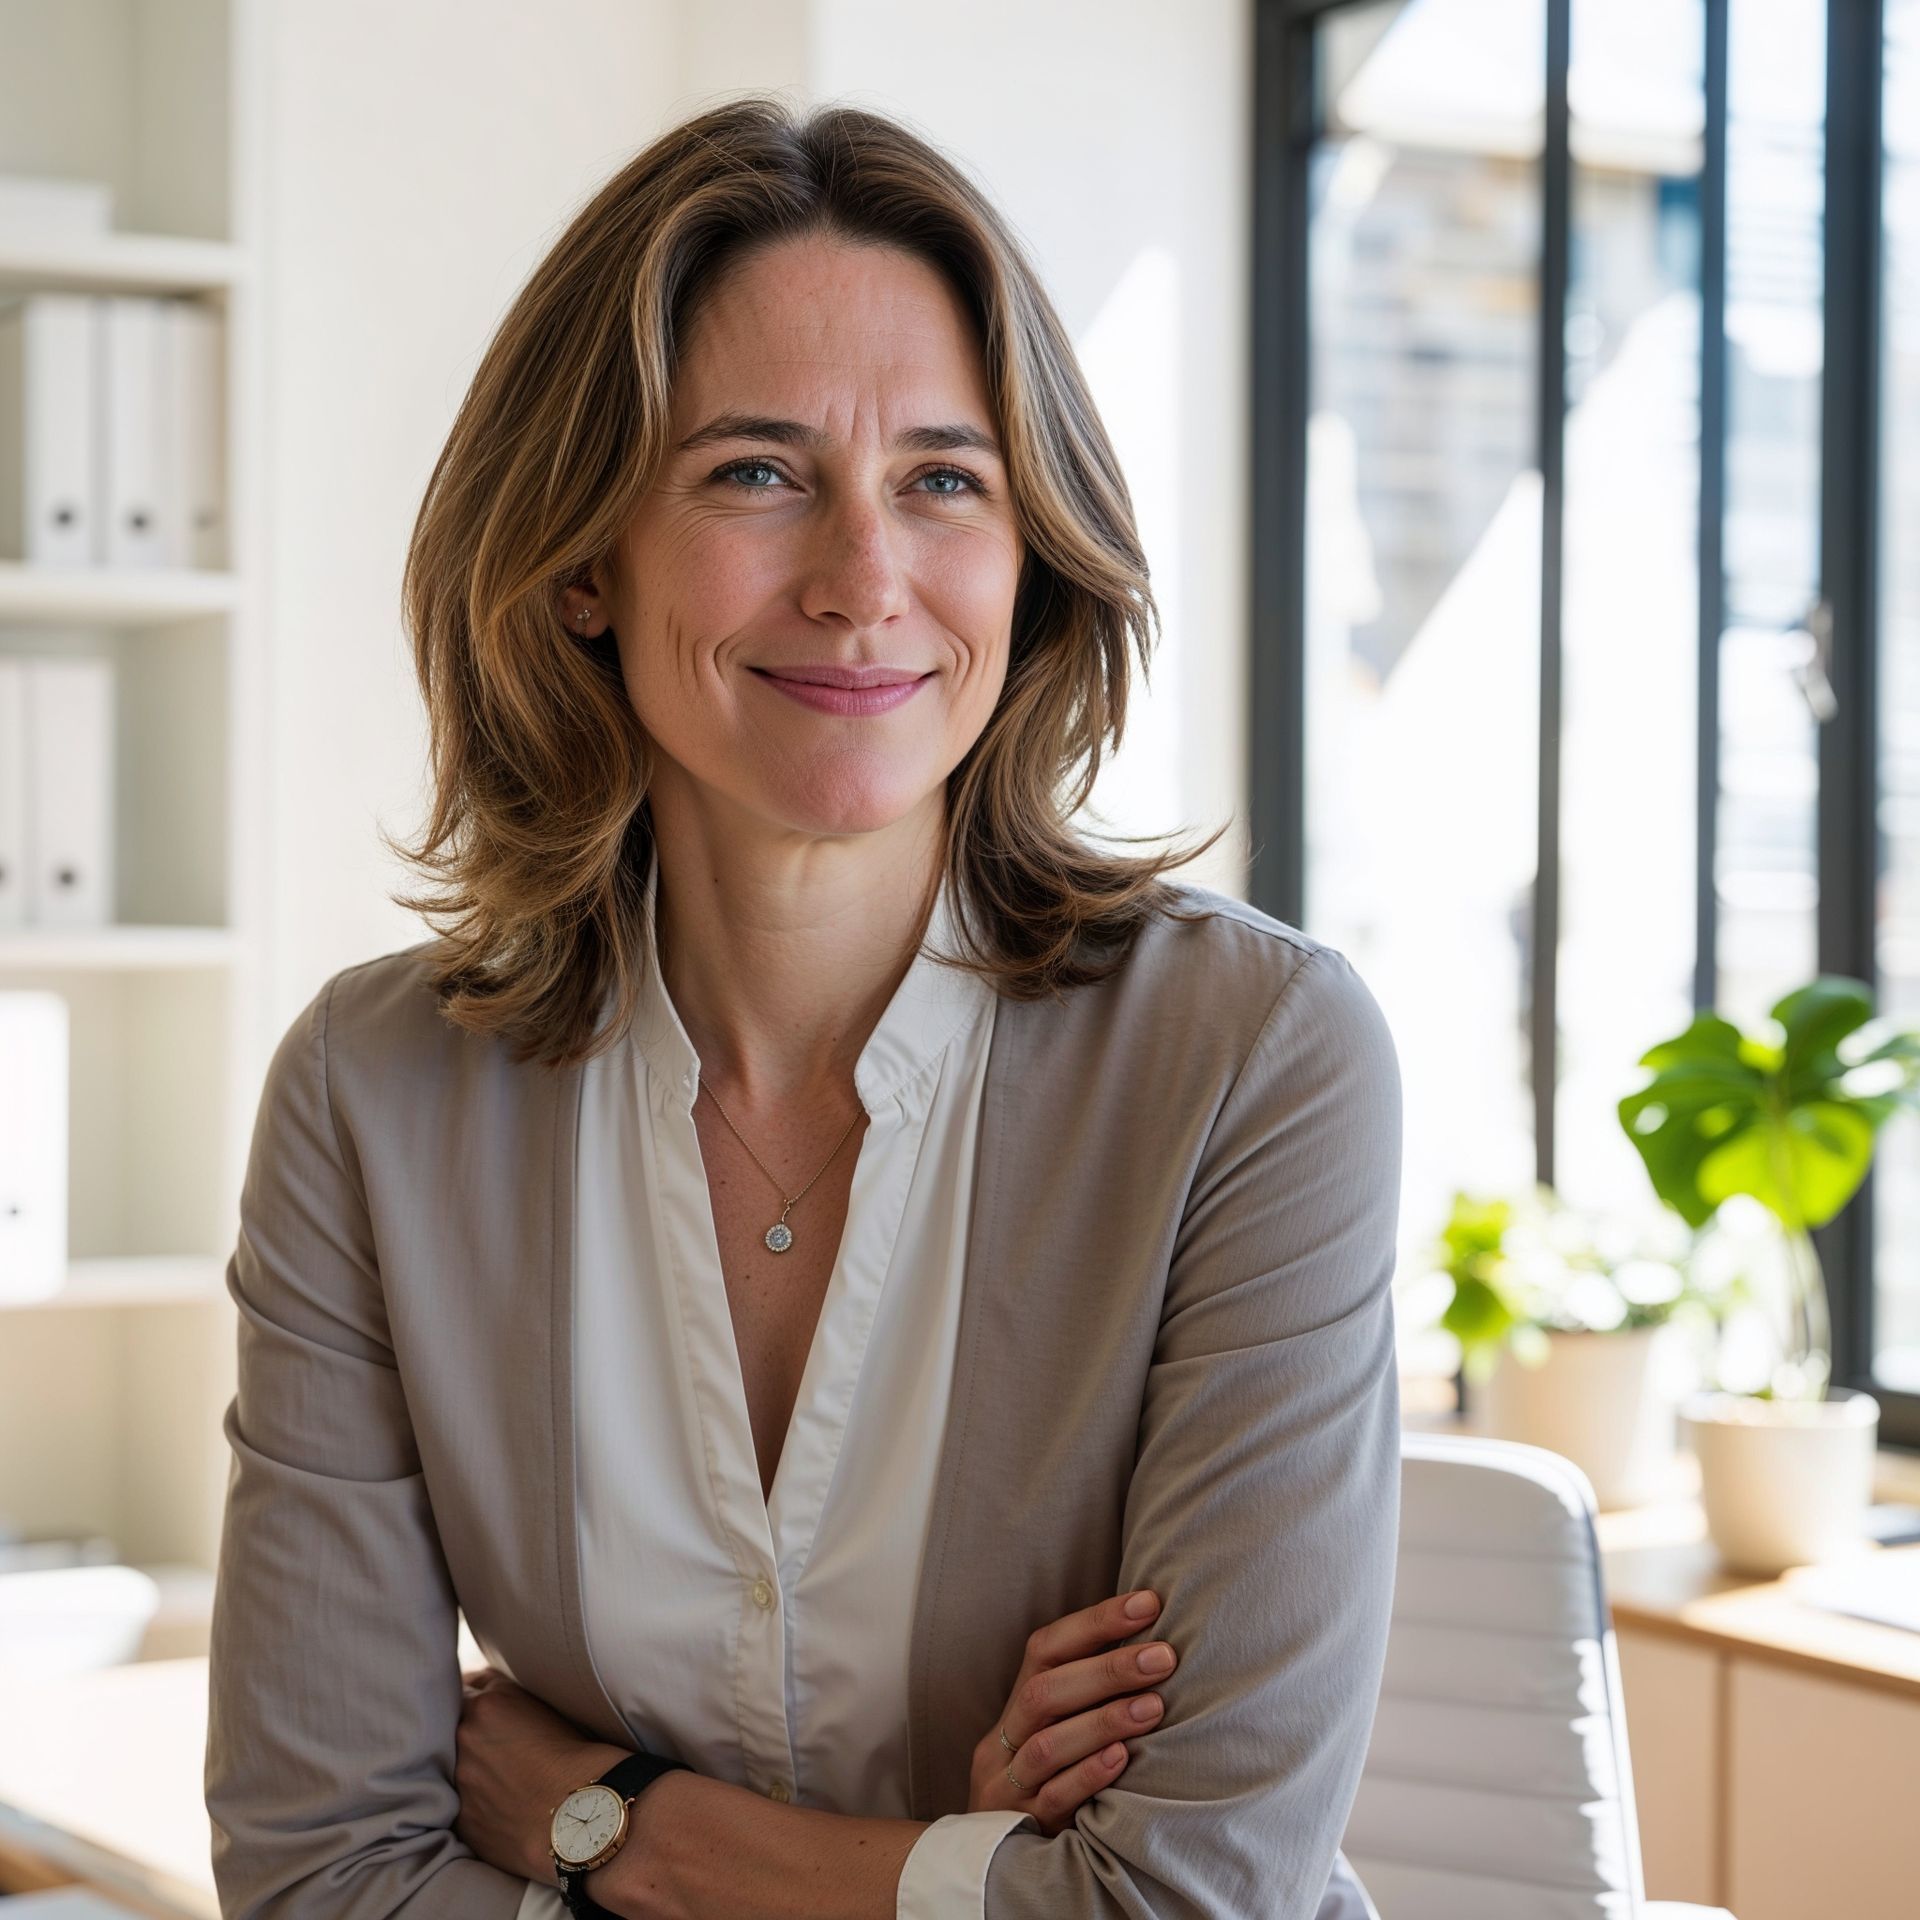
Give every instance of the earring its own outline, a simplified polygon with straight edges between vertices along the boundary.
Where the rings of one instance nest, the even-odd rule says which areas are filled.
[[[591,609],[583,606],[577,614],[578,623],[583,626],[591,619]]]

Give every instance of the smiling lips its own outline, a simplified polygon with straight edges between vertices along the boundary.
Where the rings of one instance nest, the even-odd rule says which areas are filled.
[[[933,675],[897,667],[879,666],[855,668],[824,664],[781,669],[752,668],[753,672],[792,699],[820,711],[855,716],[883,713],[901,705]]]

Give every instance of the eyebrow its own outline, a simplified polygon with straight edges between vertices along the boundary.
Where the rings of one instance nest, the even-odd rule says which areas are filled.
[[[828,444],[829,436],[819,429],[796,421],[729,411],[713,418],[675,445],[675,452],[685,452],[725,441],[758,440],[816,450]],[[1003,458],[1000,447],[992,435],[969,423],[952,423],[909,428],[896,435],[892,444],[894,451],[927,452],[965,449]]]

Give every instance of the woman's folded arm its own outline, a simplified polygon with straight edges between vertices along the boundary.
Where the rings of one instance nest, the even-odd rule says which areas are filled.
[[[1134,1742],[1128,1767],[1055,1838],[1016,1830],[997,1844],[987,1868],[984,1920],[1315,1920],[1358,1786],[1383,1671],[1397,1549],[1400,1429],[1392,1299],[1401,1161],[1401,1086],[1396,1052],[1382,1010],[1343,954],[1320,946],[1289,974],[1209,1136],[1179,1226],[1124,1516],[1118,1590],[1151,1587],[1164,1601],[1157,1629],[1180,1650],[1161,1723]]]
[[[529,1883],[477,1859],[456,1835],[455,1738],[462,1702],[455,1605],[393,1356],[364,1196],[337,1137],[328,1099],[325,1035],[331,980],[289,1027],[270,1062],[256,1119],[227,1286],[238,1309],[238,1389],[222,1420],[231,1455],[213,1615],[204,1786],[213,1827],[212,1862],[224,1920],[514,1920]]]

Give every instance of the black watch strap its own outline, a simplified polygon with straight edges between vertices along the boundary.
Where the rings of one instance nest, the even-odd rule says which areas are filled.
[[[691,1770],[684,1762],[645,1752],[634,1752],[615,1763],[599,1777],[597,1784],[606,1785],[624,1797],[636,1797],[664,1773],[673,1770]]]
[[[638,1751],[613,1764],[594,1783],[607,1786],[624,1798],[634,1799],[663,1774],[676,1769],[691,1770],[685,1762]],[[585,1888],[589,1871],[555,1863],[561,1899],[575,1920],[619,1920],[617,1916],[594,1900]]]

